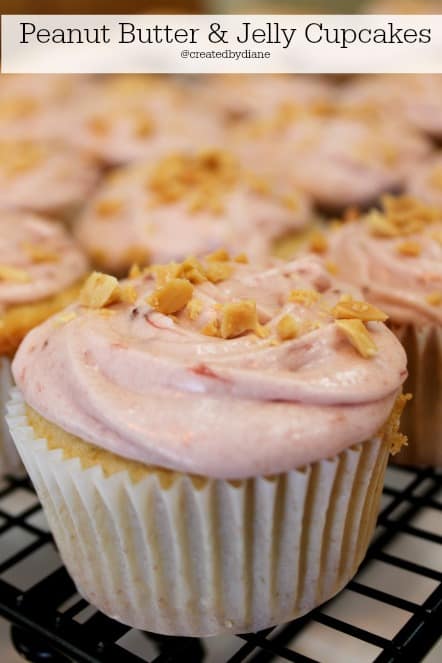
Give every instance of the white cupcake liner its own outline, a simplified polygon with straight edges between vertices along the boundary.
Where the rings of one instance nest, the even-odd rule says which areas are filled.
[[[11,371],[11,362],[9,358],[5,357],[0,357],[0,478],[6,474],[24,474],[24,469],[14,443],[9,432],[5,417],[6,413],[6,406],[10,396],[10,392],[13,384],[13,379]]]
[[[106,478],[100,466],[83,470],[79,458],[65,460],[61,449],[49,450],[45,439],[37,439],[27,420],[25,405],[20,392],[14,390],[9,407],[8,422],[19,452],[36,488],[63,559],[80,593],[104,613],[133,627],[170,635],[208,636],[226,632],[237,633],[257,630],[301,616],[339,591],[355,573],[364,555],[375,525],[388,451],[388,443],[378,437],[348,449],[334,458],[274,477],[235,481],[200,479],[172,472],[166,485],[163,473],[153,470],[136,484],[125,471]]]
[[[401,420],[401,430],[408,436],[408,446],[403,447],[400,453],[394,457],[394,462],[401,464],[418,465],[442,465],[442,328],[435,325],[431,326],[418,327],[414,325],[393,325],[392,329],[405,348],[407,354],[409,376],[404,386],[404,393],[409,392],[413,397],[404,410]]]

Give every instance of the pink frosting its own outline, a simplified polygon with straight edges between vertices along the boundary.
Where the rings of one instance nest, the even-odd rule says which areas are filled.
[[[128,167],[110,175],[85,209],[75,227],[76,236],[84,247],[92,254],[99,252],[107,269],[119,273],[128,268],[135,258],[128,258],[134,248],[147,250],[152,262],[164,262],[183,258],[189,254],[200,255],[224,246],[234,253],[245,251],[252,256],[258,257],[268,255],[276,238],[306,225],[311,213],[309,201],[305,195],[292,190],[290,197],[295,206],[286,204],[283,196],[271,192],[259,193],[239,175],[238,180],[232,188],[221,195],[222,209],[218,214],[206,208],[196,211],[189,210],[189,199],[169,203],[153,204],[153,194],[149,186],[150,166],[144,164]],[[115,213],[100,214],[100,205],[107,202],[118,204]]]
[[[0,214],[0,266],[12,267],[26,272],[29,278],[22,283],[10,279],[0,280],[0,311],[4,311],[11,306],[37,301],[54,295],[77,282],[87,271],[88,265],[86,258],[78,246],[60,225],[29,213],[3,210]],[[50,256],[48,260],[35,260],[32,256],[32,249],[44,251]]]
[[[407,180],[406,188],[408,193],[430,205],[438,208],[442,210],[442,153],[437,153],[433,158],[426,161],[420,165],[412,172]]]
[[[40,213],[55,214],[68,212],[84,202],[98,183],[99,171],[95,163],[84,155],[72,149],[68,149],[63,144],[46,141],[23,141],[5,140],[0,142],[0,207],[18,208]]]
[[[71,136],[74,145],[81,148],[107,165],[120,165],[138,160],[154,160],[171,150],[189,149],[212,144],[220,139],[220,129],[216,122],[204,108],[192,107],[188,99],[193,97],[190,90],[183,91],[177,83],[166,78],[123,76],[102,79],[95,84],[88,95],[77,99],[71,107],[70,125],[72,129]]]
[[[169,317],[153,310],[145,299],[156,286],[151,275],[132,282],[138,292],[135,304],[113,304],[114,315],[103,316],[100,311],[74,306],[75,317],[63,325],[50,320],[29,333],[15,357],[13,374],[29,405],[62,428],[120,456],[163,467],[218,478],[238,478],[279,473],[332,455],[375,434],[386,420],[406,374],[406,357],[400,344],[383,323],[367,323],[379,352],[370,359],[364,359],[341,333],[323,306],[337,302],[342,290],[315,259],[307,258],[289,263],[271,263],[265,270],[237,264],[231,278],[216,285],[206,282],[196,286],[194,294],[204,306],[199,318],[192,322],[185,311]],[[255,299],[260,321],[272,331],[267,339],[249,333],[229,340],[202,335],[201,328],[220,310],[216,305],[242,299]],[[319,321],[321,326],[292,340],[276,343],[275,326],[284,313],[292,313],[300,324]],[[314,289],[322,293],[322,300],[309,306],[287,302],[293,288]]]
[[[275,118],[266,123],[245,125],[236,130],[233,139],[234,149],[246,165],[258,168],[260,172],[277,177],[287,187],[294,184],[309,195],[320,206],[329,209],[341,209],[346,206],[355,205],[365,206],[374,202],[381,193],[402,189],[405,176],[432,150],[426,140],[401,124],[354,117],[345,114],[337,105],[328,115],[304,115],[279,120]]]
[[[426,298],[433,293],[442,293],[442,245],[439,240],[442,233],[442,221],[428,225],[424,232],[404,237],[386,238],[373,236],[363,221],[349,223],[330,234],[330,247],[328,255],[338,266],[340,279],[347,280],[361,289],[367,299],[388,313],[393,322],[419,324],[442,324],[442,305],[431,305]],[[418,243],[422,252],[417,256],[407,256],[400,253],[396,247],[405,241]]]

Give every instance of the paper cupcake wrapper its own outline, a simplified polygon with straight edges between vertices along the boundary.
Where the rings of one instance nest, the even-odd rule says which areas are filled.
[[[404,386],[404,392],[412,393],[413,397],[404,410],[401,420],[401,429],[408,437],[408,446],[404,447],[398,455],[394,457],[394,462],[412,465],[442,465],[442,328],[435,326],[427,326],[420,328],[413,325],[394,325],[392,329],[403,345],[407,353],[409,376]]]
[[[24,474],[24,469],[14,443],[11,437],[7,423],[5,418],[6,414],[6,407],[10,396],[10,392],[13,384],[13,379],[11,371],[11,362],[9,358],[5,357],[0,357],[0,478],[6,474]]]
[[[100,466],[83,469],[78,458],[64,459],[61,449],[49,450],[45,439],[37,439],[27,420],[25,404],[16,389],[9,406],[8,422],[15,441],[42,503],[62,557],[80,593],[104,613],[133,627],[170,635],[208,636],[226,632],[238,633],[257,630],[301,616],[339,591],[355,573],[364,556],[375,525],[389,445],[378,437],[349,449],[337,456],[275,477],[233,481],[197,478],[172,472],[166,485],[163,473],[153,470],[136,484],[125,471],[106,478]]]

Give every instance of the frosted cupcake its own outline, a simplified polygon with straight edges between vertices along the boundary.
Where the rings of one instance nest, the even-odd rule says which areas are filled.
[[[82,76],[70,75],[11,75],[3,74],[0,78],[0,139],[38,140],[59,139],[65,137],[70,128],[65,119],[68,106],[74,100],[76,96],[85,94],[88,79]]]
[[[326,259],[339,266],[338,276],[361,288],[367,300],[388,313],[391,327],[405,347],[408,357],[409,377],[405,388],[414,395],[404,414],[403,428],[409,439],[409,445],[398,457],[398,461],[413,464],[442,464],[442,212],[425,205],[410,197],[384,197],[382,211],[373,211],[358,222],[346,224],[329,235]]]
[[[437,208],[442,211],[442,153],[437,153],[430,159],[423,163],[411,173],[406,184],[406,189],[409,194],[429,205]]]
[[[78,302],[64,313],[64,324],[53,318],[28,335],[15,358],[13,370],[20,390],[11,401],[9,424],[20,453],[39,494],[64,561],[81,594],[109,616],[135,627],[172,635],[208,635],[252,631],[297,617],[335,594],[356,571],[364,555],[375,524],[387,456],[404,441],[397,431],[406,366],[404,349],[384,324],[382,311],[361,302],[356,292],[341,287],[315,259],[273,264],[264,269],[231,260],[224,250],[203,259],[154,267],[123,282],[95,272],[86,283]]]
[[[183,92],[182,87],[169,78],[150,76],[118,76],[106,78],[96,83],[87,97],[80,99],[72,105],[71,114],[72,137],[75,146],[80,147],[87,153],[98,159],[105,165],[114,166],[145,159],[154,160],[171,150],[187,149],[216,143],[220,129],[204,108],[190,106],[189,98],[194,96],[190,91]]]
[[[292,189],[291,194],[275,193],[269,182],[244,170],[234,156],[226,151],[212,149],[200,152],[171,154],[158,162],[155,166],[142,164],[130,166],[110,174],[83,212],[75,226],[75,234],[96,265],[106,271],[122,274],[134,263],[165,262],[176,259],[181,260],[188,254],[199,255],[223,246],[235,253],[245,251],[256,257],[268,256],[275,240],[289,232],[298,231],[307,225],[311,213],[308,198]]]
[[[99,172],[95,163],[82,154],[60,143],[44,141],[4,140],[0,144],[0,208],[15,208],[44,214],[68,221],[72,218],[94,189],[98,182]]]
[[[28,213],[2,210],[0,214],[0,408],[0,475],[5,471],[14,471],[18,466],[18,459],[11,446],[4,421],[4,409],[11,383],[10,362],[20,342],[28,331],[71,302],[79,292],[81,282],[87,270],[87,260],[79,248],[63,229],[61,225],[50,222],[42,218]]]
[[[341,101],[350,108],[361,111],[370,109],[384,119],[391,120],[392,108],[396,117],[419,131],[433,138],[440,139],[442,135],[442,76],[437,74],[417,75],[406,75],[391,75],[365,76],[354,80],[342,93]]]
[[[289,112],[280,113],[263,121],[245,123],[233,132],[232,143],[235,151],[249,168],[254,163],[261,174],[274,177],[287,187],[296,186],[310,196],[318,207],[327,211],[337,211],[349,206],[367,206],[372,203],[384,192],[403,189],[405,176],[431,151],[430,143],[407,127],[387,121],[380,121],[376,115],[354,112],[338,104],[331,104],[314,113],[300,115]]]
[[[201,100],[214,114],[218,115],[221,121],[227,124],[233,124],[251,119],[265,118],[280,112],[304,113],[318,108],[330,102],[332,95],[332,88],[318,77],[275,75],[234,75],[212,76],[202,78],[197,99]]]

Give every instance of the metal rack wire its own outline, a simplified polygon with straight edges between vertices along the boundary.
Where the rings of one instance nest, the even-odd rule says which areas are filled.
[[[78,595],[56,551],[35,494],[27,480],[10,479],[0,483],[0,614],[13,624],[11,632],[15,648],[31,661],[98,663],[201,663],[259,663],[293,661],[301,663],[359,661],[382,663],[416,663],[423,660],[441,636],[442,609],[442,476],[431,469],[394,468],[389,470],[376,534],[366,558],[357,576],[338,597],[304,617],[289,624],[258,633],[207,639],[173,638],[138,632],[112,620],[97,611]]]

